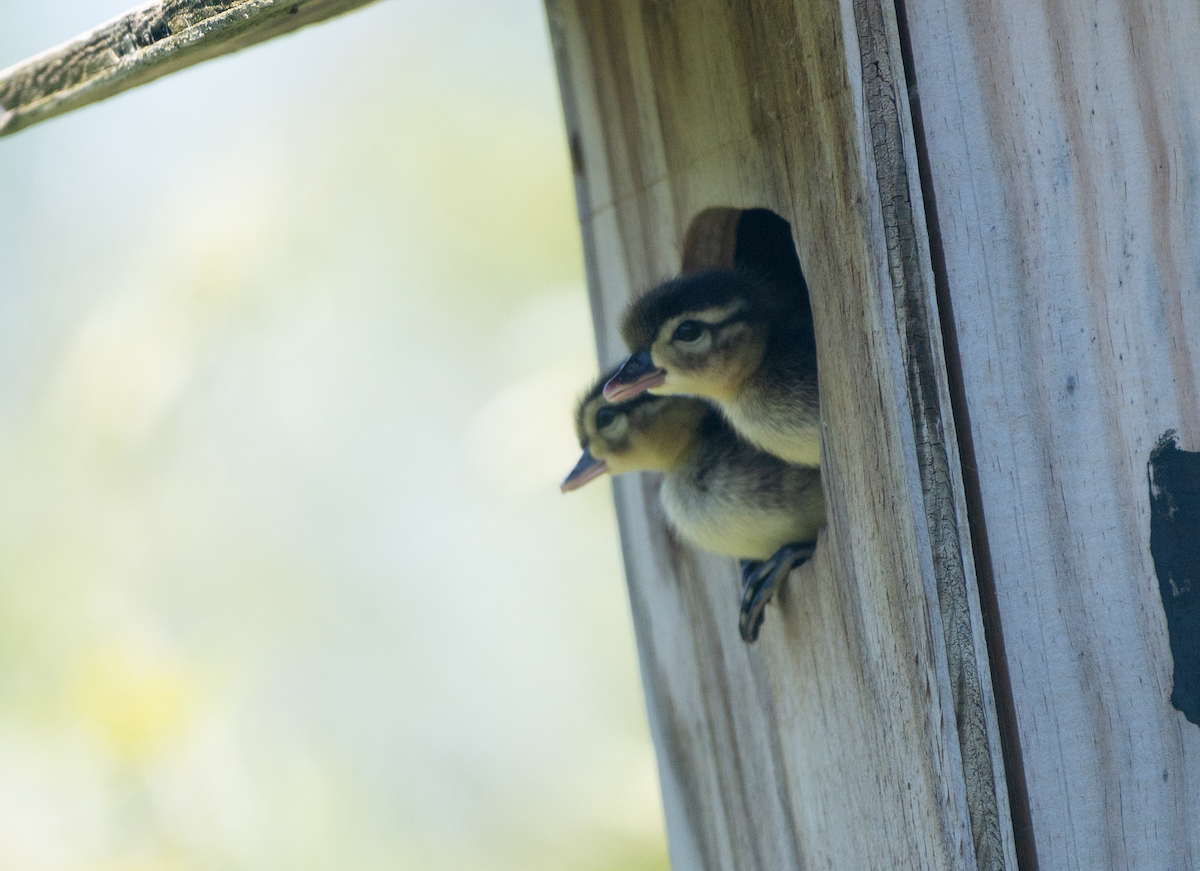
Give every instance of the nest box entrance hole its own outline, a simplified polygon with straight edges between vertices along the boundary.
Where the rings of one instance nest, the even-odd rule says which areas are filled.
[[[756,273],[782,288],[794,289],[811,321],[811,304],[789,222],[776,213],[766,208],[741,209],[728,207],[713,207],[700,212],[692,221],[685,235],[681,273],[686,275],[713,269],[731,269]]]

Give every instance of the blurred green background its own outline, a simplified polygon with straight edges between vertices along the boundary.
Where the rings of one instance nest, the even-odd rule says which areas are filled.
[[[576,459],[569,406],[596,369],[568,161],[543,12],[537,1],[385,3],[182,73],[0,141],[0,870],[158,871],[168,869],[628,869],[666,869],[661,811],[606,483],[563,498],[555,486]],[[125,11],[128,0],[0,0],[0,67],[19,61]]]

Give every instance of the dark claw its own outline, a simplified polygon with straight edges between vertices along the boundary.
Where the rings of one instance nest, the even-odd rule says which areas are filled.
[[[774,555],[764,562],[744,560],[741,564],[744,588],[739,617],[739,632],[747,644],[755,642],[764,619],[765,606],[770,602],[779,586],[792,569],[811,558],[815,549],[814,544],[793,544],[781,547]]]
[[[743,587],[748,584],[751,576],[763,565],[763,561],[743,559],[739,561]]]

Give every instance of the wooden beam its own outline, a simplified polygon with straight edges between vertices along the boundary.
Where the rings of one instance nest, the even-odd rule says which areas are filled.
[[[616,495],[647,702],[659,760],[674,869],[1015,869],[1015,853],[947,379],[893,4],[876,0],[759,0],[648,4],[625,0],[547,0],[576,178],[599,347],[605,364],[624,353],[614,324],[629,298],[681,269],[683,241],[694,217],[710,207],[768,207],[790,222],[810,289],[817,328],[828,527],[813,561],[795,571],[770,610],[758,645],[744,646],[736,631],[738,578],[731,563],[693,551],[673,539],[658,510],[655,478],[618,480]]]
[[[1200,178],[1200,7],[1185,0],[1071,2],[1067,0],[905,0],[915,75],[959,358],[982,527],[987,547],[1016,718],[1012,763],[1027,786],[1026,868],[1152,870],[1194,868],[1200,861],[1200,716],[1172,707],[1172,691],[1194,679],[1195,626],[1169,624],[1173,597],[1195,612],[1200,591],[1175,590],[1156,568],[1148,464],[1159,439],[1173,429],[1185,451],[1200,451],[1200,259],[1197,190]],[[1187,577],[1200,578],[1194,555],[1181,550]]]
[[[224,55],[364,6],[373,0],[165,0],[141,6],[72,40],[0,72],[0,135],[10,135],[31,125],[106,98],[200,62]]]

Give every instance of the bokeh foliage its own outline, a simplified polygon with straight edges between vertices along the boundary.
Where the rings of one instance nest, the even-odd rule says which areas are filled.
[[[534,2],[419,5],[393,1],[175,76],[0,142],[0,868],[11,869],[657,869],[666,867],[656,776],[645,725],[608,493],[600,485],[564,500],[555,485],[574,459],[568,406],[595,370],[569,172],[541,8]],[[95,0],[35,5],[2,0],[1,64],[11,63],[124,10]]]

